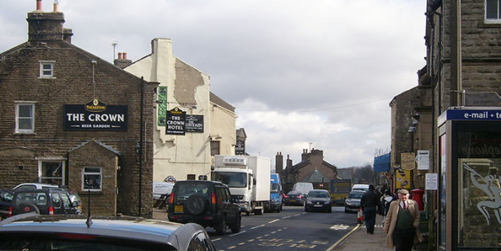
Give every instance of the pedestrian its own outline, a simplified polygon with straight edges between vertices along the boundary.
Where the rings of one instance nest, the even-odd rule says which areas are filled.
[[[374,192],[375,188],[373,185],[369,185],[369,191],[368,191],[362,196],[361,201],[361,205],[364,216],[365,223],[366,225],[366,229],[367,233],[372,234],[374,233],[374,228],[376,220],[376,215],[378,211],[379,211],[381,206],[380,201],[380,197],[381,196]]]
[[[391,202],[385,221],[383,228],[384,232],[387,234],[386,241],[386,246],[391,248],[395,246],[395,251],[411,251],[413,247],[414,243],[424,241],[418,228],[420,219],[419,207],[416,201],[409,199],[409,191],[405,189],[400,189],[398,192],[398,200]]]

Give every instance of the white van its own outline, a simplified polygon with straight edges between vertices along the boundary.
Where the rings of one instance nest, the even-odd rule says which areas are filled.
[[[356,190],[365,191],[369,191],[369,184],[354,184],[352,188],[352,191]]]
[[[174,184],[173,182],[155,182],[154,180],[153,185],[153,200],[159,200],[161,196],[166,194],[170,194],[172,191]]]
[[[306,195],[309,191],[314,189],[313,186],[313,184],[308,182],[298,182],[296,183],[295,183],[292,190],[294,191],[298,191]]]

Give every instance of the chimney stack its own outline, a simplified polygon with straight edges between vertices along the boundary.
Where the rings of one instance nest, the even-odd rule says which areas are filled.
[[[125,52],[118,52],[118,58],[114,60],[114,65],[119,67],[119,68],[123,69],[132,64],[132,61],[127,59],[127,53]]]
[[[278,152],[276,156],[275,164],[276,163],[275,169],[276,173],[280,174],[281,176],[283,172],[283,156],[281,152]]]

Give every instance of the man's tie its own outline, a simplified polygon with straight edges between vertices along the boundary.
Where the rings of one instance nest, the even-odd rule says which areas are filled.
[[[407,203],[403,202],[403,207],[404,211],[406,208],[406,204]]]

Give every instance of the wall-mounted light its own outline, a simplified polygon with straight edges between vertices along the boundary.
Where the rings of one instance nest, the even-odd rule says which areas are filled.
[[[416,128],[412,126],[413,127],[409,127],[408,132],[411,133],[415,132]]]

